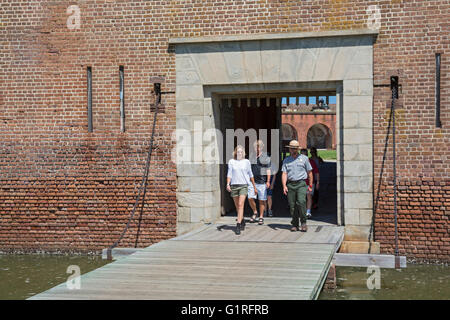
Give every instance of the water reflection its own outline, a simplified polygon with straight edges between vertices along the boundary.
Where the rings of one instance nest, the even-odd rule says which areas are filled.
[[[0,255],[0,300],[19,299],[25,299],[51,288],[66,281],[71,274],[66,273],[67,269],[70,265],[78,265],[82,274],[89,272],[108,263],[108,261],[104,260],[97,256],[60,256],[38,255]]]
[[[322,300],[348,299],[381,300],[395,300],[399,299],[412,300],[450,300],[450,266],[414,264],[409,264],[407,268],[399,270],[391,269],[381,269],[381,288],[373,290],[367,289],[367,280],[370,275],[365,268],[341,267],[337,267],[337,288],[334,290],[323,290],[319,297]]]

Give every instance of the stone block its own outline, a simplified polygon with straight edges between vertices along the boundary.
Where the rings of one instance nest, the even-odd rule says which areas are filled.
[[[359,90],[358,83],[359,85],[359,80],[347,80],[345,81],[344,82],[343,91],[344,95],[348,96],[352,95],[359,95]]]
[[[319,52],[319,48],[304,48],[299,55],[299,62],[297,66],[296,77],[296,81],[312,81],[315,67],[317,62],[316,58]]]
[[[184,70],[186,71],[181,71],[176,73],[176,79],[177,85],[192,85],[197,84],[197,85],[202,83],[202,81],[196,71],[188,70]]]
[[[370,230],[370,226],[356,225],[348,225],[346,220],[346,225],[344,231],[344,241],[360,241],[365,242],[363,241],[368,241],[369,237]]]
[[[356,53],[357,49],[353,46],[344,46],[337,48],[338,52],[336,54],[335,61],[333,67],[329,76],[329,80],[340,80],[344,79],[345,74],[347,71],[351,62],[352,62],[352,58]],[[342,42],[347,40],[345,38],[339,41]]]
[[[341,63],[336,61],[337,55],[338,57],[339,52],[338,48],[333,46],[334,45],[329,45],[329,42],[333,42],[335,39],[322,39],[322,46],[320,47],[315,65],[313,76],[313,81],[326,81],[331,80],[330,75],[332,71],[336,64],[337,63]]]
[[[344,150],[344,157],[345,161],[357,160],[358,158],[359,150],[358,145],[354,144],[356,145],[345,145],[343,146]]]
[[[177,221],[182,222],[190,222],[191,220],[191,209],[187,207],[178,207],[177,210]]]
[[[359,209],[344,209],[344,214],[345,224],[354,225],[358,225],[360,224],[359,217]]]
[[[198,228],[204,224],[200,222],[199,223],[183,222],[177,222],[177,236],[179,236],[185,234]]]
[[[373,140],[372,130],[370,129],[350,128],[346,128],[348,129],[344,129],[344,139],[343,143],[345,144],[352,145],[357,144],[355,145],[364,144],[371,144]]]
[[[372,144],[361,144],[357,146],[359,151],[358,154],[358,160],[365,161],[372,161],[373,159],[373,151]]]
[[[177,176],[180,177],[194,177],[201,176],[205,175],[205,168],[202,163],[178,163],[177,166]]]
[[[344,187],[344,191],[347,192],[351,192],[353,193],[360,192],[360,177],[346,177],[345,180]]]
[[[360,192],[367,193],[372,193],[373,191],[373,180],[372,176],[367,176],[365,177],[361,177],[359,178]]]
[[[367,241],[343,241],[339,250],[339,253],[365,254],[369,253],[372,254],[380,254],[380,246],[379,242],[372,242],[370,246],[370,253],[369,250],[369,242]]]
[[[346,193],[344,196],[344,206],[346,209],[372,209],[373,205],[372,193],[365,193],[359,192],[357,193]],[[358,221],[359,219],[359,210],[357,214],[358,216]],[[346,222],[347,224],[347,219]]]
[[[191,212],[191,222],[204,222],[205,218],[205,207],[192,207],[194,208],[190,208]]]
[[[359,65],[365,65],[367,64],[371,66],[373,63],[373,52],[372,45],[368,45],[364,46],[359,46],[355,55],[352,60],[353,63]]]
[[[344,95],[343,100],[344,98],[343,104],[344,112],[372,112],[372,103],[373,99],[372,96],[354,95]],[[346,81],[344,81],[344,89],[345,87]]]
[[[369,161],[352,161],[348,160],[350,161],[345,161],[344,166],[344,173],[345,177],[368,177],[372,176],[372,163]]]
[[[358,80],[358,93],[359,95],[372,96],[373,94],[373,79],[361,79],[363,80]]]
[[[188,55],[181,55],[177,54],[176,57],[176,70],[189,71],[195,71],[196,69],[190,56]]]
[[[344,76],[344,79],[372,79],[373,77],[372,64],[368,63],[364,63],[366,64],[352,64],[348,67],[347,71]]]
[[[359,112],[358,115],[359,115],[358,120],[358,124],[356,125],[360,128],[365,128],[372,129],[373,125],[373,120],[372,122],[373,115],[372,117],[372,112]]]
[[[192,116],[203,116],[204,114],[204,102],[202,98],[201,100],[197,100],[181,101],[177,102],[176,107],[176,111],[177,117]]]
[[[205,98],[203,101],[204,112],[203,113],[204,116],[214,116],[214,114],[212,100],[211,98]]]
[[[230,83],[224,57],[223,48],[220,43],[210,43],[204,44],[192,45],[191,50],[191,56],[194,62],[197,66],[199,72],[204,84],[223,84]]]
[[[344,112],[343,117],[343,125],[344,129],[355,128],[359,128],[359,112]]]
[[[229,79],[231,83],[246,83],[246,78],[245,67],[243,61],[243,54],[242,54],[239,42],[224,42],[222,44],[224,52],[224,59]]]
[[[192,192],[205,192],[209,191],[210,192],[215,190],[214,180],[217,180],[213,177],[206,177],[200,176],[202,177],[191,177],[189,178],[190,182],[190,188]]]
[[[243,59],[245,67],[246,79],[247,83],[262,82],[263,79],[262,74],[262,65],[260,51],[260,41],[250,41],[248,42],[242,42],[241,45],[243,52]]]
[[[372,223],[373,211],[374,210],[361,209],[360,212],[360,223],[363,225],[369,225]]]
[[[177,191],[182,192],[188,192],[192,191],[191,188],[191,180],[194,178],[192,177],[177,177]]]
[[[280,40],[269,40],[261,42],[261,50],[260,52],[262,64],[262,72],[263,82],[280,82]]]
[[[182,207],[201,208],[205,207],[212,206],[213,204],[212,192],[177,192],[177,200],[178,206]]]
[[[287,40],[283,40],[280,44],[281,48],[280,57],[280,79],[287,82],[292,80],[292,82],[296,81],[296,75],[297,77],[296,71],[298,63],[300,63],[298,55],[300,51],[296,49],[299,43],[296,39],[291,39]]]
[[[201,85],[190,85],[186,86],[186,85],[182,86],[177,84],[176,96],[177,104],[182,101],[189,100],[200,100],[204,98],[203,86]]]

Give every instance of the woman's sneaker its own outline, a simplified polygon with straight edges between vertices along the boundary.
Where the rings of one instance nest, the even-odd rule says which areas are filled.
[[[268,217],[273,217],[273,213],[272,210],[269,209],[268,212]]]

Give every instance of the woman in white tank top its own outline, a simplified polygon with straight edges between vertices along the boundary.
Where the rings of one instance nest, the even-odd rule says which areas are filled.
[[[238,145],[233,152],[233,158],[228,163],[227,186],[227,191],[231,193],[231,197],[233,198],[237,212],[237,219],[236,234],[240,234],[240,231],[245,229],[245,220],[243,217],[245,200],[248,192],[248,186],[251,182],[256,190],[255,182],[254,180],[249,159],[245,159],[245,151],[242,146]]]

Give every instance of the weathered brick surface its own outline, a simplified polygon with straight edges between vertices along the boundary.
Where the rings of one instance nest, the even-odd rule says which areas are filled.
[[[166,76],[163,91],[175,91],[175,59],[173,49],[168,46],[168,38],[175,37],[352,29],[367,28],[368,5],[378,5],[381,10],[381,29],[374,46],[374,79],[376,84],[388,83],[391,74],[398,71],[400,78],[402,103],[398,111],[398,171],[403,203],[399,212],[400,246],[405,255],[428,259],[449,259],[449,107],[449,4],[447,0],[432,1],[424,0],[321,0],[317,1],[271,0],[224,1],[220,0],[128,1],[91,0],[83,1],[29,1],[7,0],[0,3],[0,189],[0,249],[99,250],[117,238],[128,217],[140,179],[150,136],[152,116],[149,105],[154,101],[148,77],[158,75]],[[143,246],[176,235],[176,168],[170,161],[170,133],[175,127],[175,95],[167,94],[162,98],[167,108],[158,118],[156,143],[158,147],[153,159],[149,191],[147,195],[138,245]],[[382,252],[391,252],[393,244],[392,213],[392,160],[390,139],[385,165],[383,159],[388,116],[389,88],[376,87],[374,91],[374,195],[380,190],[376,211],[375,240],[382,242]],[[434,52],[442,52],[442,130],[434,127]],[[93,66],[93,88],[94,133],[87,133],[86,98],[86,66]],[[120,134],[118,65],[125,65],[126,132]],[[69,30],[66,24],[68,5],[77,4],[81,10],[81,29]],[[137,215],[121,245],[133,246],[139,220]]]

